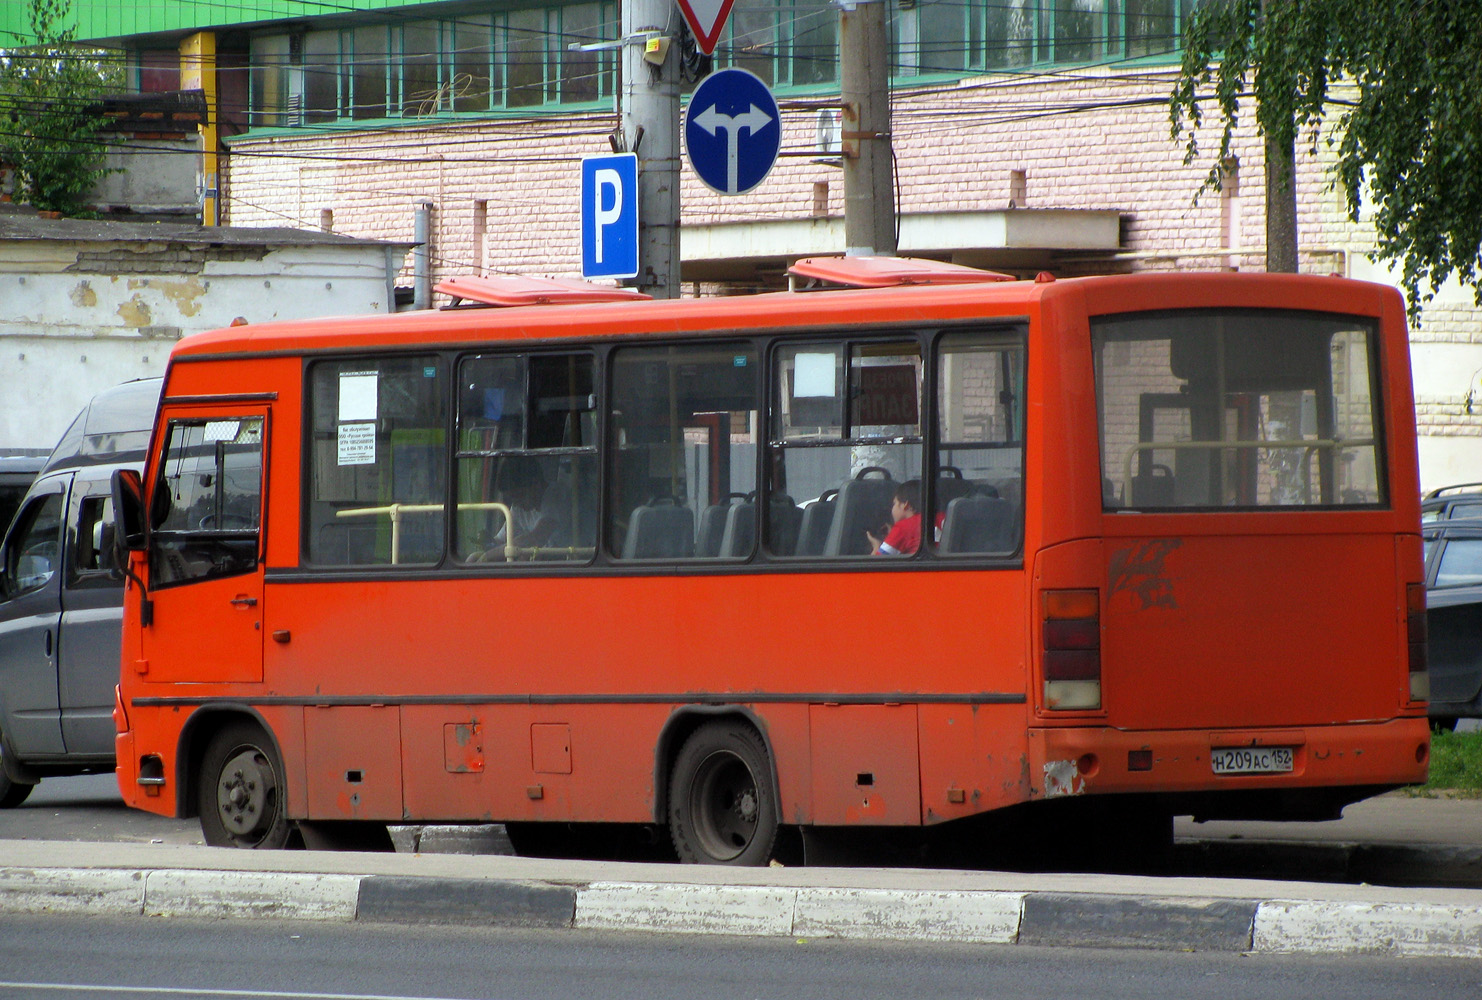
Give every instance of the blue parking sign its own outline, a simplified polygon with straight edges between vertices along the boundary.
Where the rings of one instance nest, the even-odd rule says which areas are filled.
[[[582,161],[581,192],[582,274],[584,278],[633,278],[639,273],[637,156],[633,153],[584,157]]]

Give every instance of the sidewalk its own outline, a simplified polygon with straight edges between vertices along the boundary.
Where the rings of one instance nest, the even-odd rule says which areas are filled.
[[[1193,823],[1185,818],[1176,822],[1176,857],[1182,870],[1235,875],[1386,884],[1482,888],[1482,798],[1423,798],[1396,791],[1347,806],[1341,820],[1323,823],[1237,822]]]
[[[1242,952],[1482,958],[1482,889],[1429,889],[1237,879],[1045,874],[909,869],[770,868],[758,869],[571,861],[484,855],[241,851],[169,845],[0,840],[0,911],[203,917],[254,917],[691,933]]]

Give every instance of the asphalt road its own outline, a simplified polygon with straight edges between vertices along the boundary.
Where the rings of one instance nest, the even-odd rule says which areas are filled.
[[[186,844],[205,844],[196,820],[169,819],[127,808],[123,802],[113,774],[43,779],[20,807],[0,811],[0,839]]]
[[[127,996],[153,1000],[169,997],[340,1000],[561,1000],[594,995],[609,1000],[896,1000],[904,996],[1020,1000],[1027,995],[1154,1000],[1261,1000],[1301,996],[1306,1000],[1363,1000],[1411,996],[1434,1000],[1473,1000],[1482,993],[1482,962],[1276,956],[835,941],[377,925],[172,919],[167,923],[126,919],[0,915],[0,999],[39,997],[72,1000]]]

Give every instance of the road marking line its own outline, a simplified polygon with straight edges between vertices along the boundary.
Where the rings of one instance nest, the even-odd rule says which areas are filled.
[[[266,998],[270,1000],[470,1000],[467,998],[433,997],[408,995],[292,992],[221,989],[152,987],[135,987],[116,985],[99,985],[0,981],[0,990],[35,990],[166,996]]]

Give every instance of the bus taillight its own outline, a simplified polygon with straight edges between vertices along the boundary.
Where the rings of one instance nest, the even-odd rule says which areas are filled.
[[[1054,710],[1088,710],[1101,708],[1101,671],[1098,591],[1092,589],[1045,591],[1042,596],[1042,659],[1045,707]]]
[[[1409,656],[1409,687],[1410,699],[1417,702],[1429,700],[1428,647],[1428,630],[1426,604],[1426,591],[1423,584],[1411,583],[1406,587],[1407,613],[1407,633]]]

